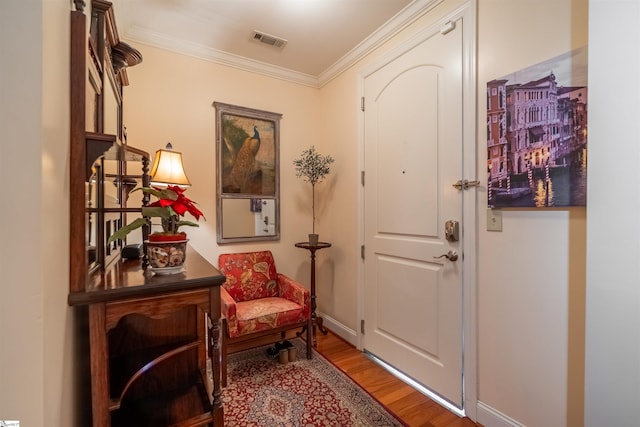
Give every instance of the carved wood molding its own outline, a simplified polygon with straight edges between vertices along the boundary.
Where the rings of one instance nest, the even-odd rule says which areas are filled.
[[[84,0],[74,0],[75,9],[78,11],[83,12],[86,6],[86,4]]]
[[[120,70],[127,67],[134,66],[142,62],[142,56],[140,52],[125,42],[119,41],[116,45],[112,47],[112,62],[117,75],[120,71]],[[124,81],[122,83],[126,85]]]

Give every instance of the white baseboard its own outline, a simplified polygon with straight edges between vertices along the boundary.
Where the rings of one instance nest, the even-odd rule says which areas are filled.
[[[317,314],[322,317],[323,325],[337,335],[357,348],[357,335],[356,331],[348,327],[329,316],[319,313]]]
[[[518,422],[478,400],[477,405],[477,422],[481,424],[485,427],[526,427],[525,425]]]

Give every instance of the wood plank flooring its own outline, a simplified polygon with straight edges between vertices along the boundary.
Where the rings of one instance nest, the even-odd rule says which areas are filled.
[[[342,370],[406,423],[413,427],[482,427],[467,418],[462,418],[446,409],[394,376],[354,347],[330,331],[326,336],[318,333],[316,350]]]
[[[333,363],[383,404],[403,421],[412,427],[483,427],[467,418],[461,418],[397,378],[340,337],[329,331],[328,335],[317,333],[317,346],[316,350]],[[279,335],[274,335],[243,343],[233,350],[238,351],[255,346],[272,343],[281,339]],[[295,331],[289,331],[286,337],[291,338],[296,336]]]

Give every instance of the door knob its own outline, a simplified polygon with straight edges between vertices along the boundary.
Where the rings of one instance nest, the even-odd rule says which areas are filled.
[[[441,256],[434,256],[434,259],[446,258],[450,261],[454,262],[457,261],[458,257],[457,251],[449,250],[448,253],[440,255]]]

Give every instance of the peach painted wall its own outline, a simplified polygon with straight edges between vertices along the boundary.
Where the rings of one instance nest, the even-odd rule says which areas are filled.
[[[309,271],[308,252],[294,247],[294,243],[307,240],[307,234],[311,232],[311,186],[296,178],[292,162],[304,150],[314,144],[319,150],[323,143],[321,137],[324,124],[317,110],[320,95],[318,90],[246,72],[144,45],[132,43],[143,54],[144,60],[141,64],[128,70],[131,85],[125,89],[126,104],[123,120],[127,128],[129,144],[147,150],[153,155],[158,148],[162,148],[170,141],[175,151],[182,151],[185,169],[192,184],[186,194],[197,203],[207,219],[200,222],[200,227],[187,229],[191,245],[216,266],[219,253],[261,249],[273,250],[279,271],[308,283]],[[214,101],[283,114],[280,124],[281,241],[222,245],[216,244],[216,154]],[[329,232],[320,219],[319,233],[328,237]]]
[[[21,419],[25,425],[84,425],[74,421],[73,408],[83,409],[71,372],[83,359],[74,354],[72,310],[65,303],[68,284],[66,249],[59,244],[68,237],[68,114],[68,2],[37,0],[25,9],[23,0],[0,1],[0,32],[5,40],[21,40],[2,45],[2,67],[0,115],[0,172],[6,197],[28,208],[16,213],[2,209],[5,243],[0,250],[0,340],[3,350],[0,354],[0,419]],[[358,192],[357,113],[357,81],[353,75],[337,79],[318,91],[139,46],[145,55],[145,63],[130,72],[133,88],[145,81],[147,87],[136,89],[138,100],[127,94],[127,117],[131,143],[153,151],[170,140],[183,149],[194,186],[189,193],[204,206],[208,221],[192,236],[196,247],[213,260],[220,250],[214,242],[215,216],[213,156],[214,124],[211,102],[215,100],[285,113],[282,138],[283,196],[294,206],[283,211],[283,240],[278,244],[258,244],[275,250],[283,270],[305,279],[306,257],[291,246],[305,236],[310,223],[308,215],[298,213],[309,190],[285,168],[301,149],[313,143],[336,157],[334,181],[326,185],[328,207],[320,220],[320,233],[338,244],[327,253],[325,262],[332,267],[323,279],[331,285],[331,295],[321,289],[320,306],[353,329],[355,288],[353,264],[359,244],[356,223],[348,212]],[[571,372],[581,363],[580,343],[584,266],[585,216],[579,209],[542,211],[505,211],[503,234],[483,232],[485,203],[479,200],[479,397],[485,407],[508,416],[503,420],[490,419],[485,425],[580,425],[580,375]],[[587,426],[600,426],[602,420],[623,423],[637,419],[637,344],[630,340],[638,325],[636,263],[612,264],[610,250],[619,248],[619,237],[609,232],[612,220],[634,225],[637,202],[624,186],[610,187],[611,171],[623,182],[635,182],[634,155],[622,159],[609,150],[611,135],[630,144],[624,148],[633,151],[633,122],[607,106],[615,104],[631,114],[635,97],[622,97],[610,85],[614,80],[624,89],[628,76],[611,75],[612,67],[633,72],[628,63],[629,33],[613,31],[623,20],[631,29],[639,11],[634,1],[612,1],[590,0],[594,10],[589,44],[597,46],[599,64],[590,78],[601,107],[590,116],[590,134],[603,136],[589,161],[590,201],[599,202],[589,207],[589,310],[587,314]],[[479,0],[478,84],[480,101],[485,81],[585,43],[587,0]],[[478,153],[484,149],[483,102],[478,102]],[[637,227],[626,230],[631,241],[638,242]],[[544,265],[545,280],[540,282],[535,264]],[[630,255],[637,256],[637,244],[629,243]],[[628,382],[621,392],[616,377]],[[621,119],[612,135],[610,122]],[[608,356],[620,354],[614,362]]]
[[[131,87],[127,89],[125,119],[131,144],[152,151],[170,141],[182,152],[193,187],[187,191],[201,205],[208,221],[190,235],[194,246],[214,264],[218,253],[228,250],[270,248],[275,252],[280,270],[308,283],[308,255],[292,247],[294,242],[303,240],[310,227],[308,188],[294,176],[291,160],[304,148],[314,143],[319,150],[335,157],[332,176],[317,188],[320,202],[318,228],[322,238],[333,243],[332,249],[321,252],[318,258],[318,307],[355,342],[358,317],[358,276],[361,217],[360,202],[361,113],[359,109],[362,70],[386,52],[463,2],[448,0],[418,20],[354,66],[319,89],[308,88],[144,46],[138,46],[145,58],[143,64],[130,70]],[[478,372],[480,415],[488,427],[502,416],[527,425],[560,425],[581,420],[583,403],[581,366],[584,354],[584,297],[585,209],[507,210],[503,213],[503,233],[490,233],[485,230],[486,192],[478,191]],[[279,242],[219,247],[215,242],[215,126],[213,100],[282,113],[281,160],[282,238]],[[489,0],[478,3],[478,170],[483,171],[485,159],[484,94],[486,81],[587,44],[587,2],[567,0],[517,1]]]

